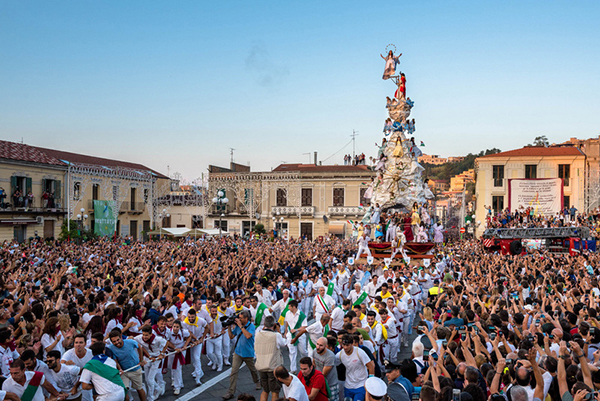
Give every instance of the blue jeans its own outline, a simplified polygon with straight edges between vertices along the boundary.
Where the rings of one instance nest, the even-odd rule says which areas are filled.
[[[352,389],[344,388],[344,397],[345,401],[349,399],[353,401],[364,401],[366,396],[365,390],[364,386],[356,389]]]

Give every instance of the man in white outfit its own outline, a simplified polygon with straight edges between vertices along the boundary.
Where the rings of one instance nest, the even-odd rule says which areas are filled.
[[[371,252],[368,246],[370,239],[365,232],[363,235],[359,237],[357,241],[358,245],[358,250],[355,259],[359,258],[363,252],[367,253],[368,257],[372,257]]]
[[[290,371],[297,372],[298,368],[297,362],[298,358],[298,353],[300,353],[302,357],[307,356],[306,343],[306,339],[302,336],[296,338],[296,334],[302,326],[306,324],[306,317],[304,313],[298,310],[298,302],[295,300],[291,300],[288,305],[288,310],[284,319],[284,334],[288,341],[288,345],[290,361]]]

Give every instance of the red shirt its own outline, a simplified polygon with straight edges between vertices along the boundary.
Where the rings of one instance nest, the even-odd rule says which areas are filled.
[[[313,387],[319,389],[319,392],[314,401],[328,401],[327,393],[327,389],[324,376],[320,371],[314,369],[314,372],[308,384],[305,381],[304,375],[301,372],[298,377],[304,386],[307,393],[310,397]]]

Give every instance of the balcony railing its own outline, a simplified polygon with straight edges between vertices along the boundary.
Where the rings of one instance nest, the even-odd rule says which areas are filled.
[[[348,206],[329,206],[328,209],[328,214],[331,216],[359,216],[364,214],[364,209],[358,207],[358,206],[354,207]]]
[[[300,215],[314,216],[315,212],[315,206],[304,206],[300,207],[294,206],[274,206],[270,209],[273,215],[280,215],[289,216],[298,215],[298,211],[300,208]]]
[[[145,209],[146,205],[144,202],[123,202],[120,209],[121,212],[128,212],[143,213]]]

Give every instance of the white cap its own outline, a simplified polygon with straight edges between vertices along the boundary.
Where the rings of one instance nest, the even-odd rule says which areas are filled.
[[[385,383],[382,379],[375,377],[369,377],[365,383],[366,392],[375,397],[382,397],[386,395],[387,391],[387,387]]]

